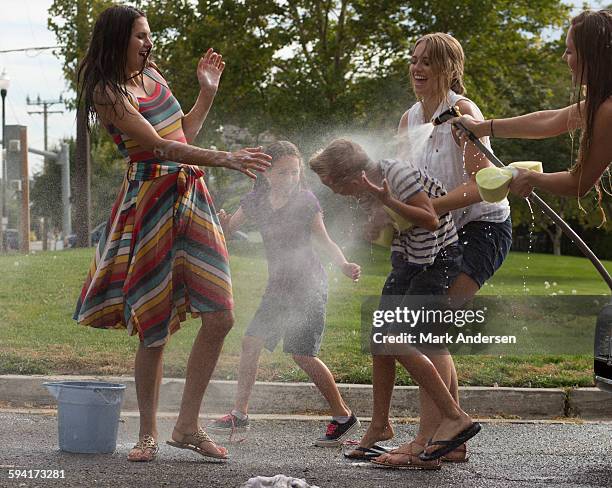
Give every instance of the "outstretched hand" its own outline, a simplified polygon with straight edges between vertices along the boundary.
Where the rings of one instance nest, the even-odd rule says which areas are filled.
[[[341,269],[344,275],[356,282],[359,280],[361,273],[361,268],[358,264],[346,262],[341,265]]]
[[[529,178],[530,174],[530,170],[522,168],[512,168],[513,173],[514,175],[509,187],[510,191],[514,194],[521,197],[527,198],[533,191],[534,187],[531,183]]]
[[[256,174],[253,171],[263,172],[271,166],[270,160],[273,158],[262,151],[262,147],[260,146],[255,148],[246,148],[233,152],[229,153],[223,165],[228,168],[236,170],[241,172],[253,179],[257,178]]]
[[[222,55],[217,53],[210,47],[200,59],[197,68],[197,75],[199,84],[201,90],[214,95],[218,88],[221,75],[225,67],[225,63],[222,59]]]
[[[362,181],[366,186],[366,190],[377,198],[384,203],[388,202],[392,197],[392,195],[388,183],[385,178],[382,183],[382,187],[380,187],[375,184],[368,179],[364,171],[362,171]]]
[[[229,226],[231,218],[231,215],[227,213],[224,209],[221,209],[217,212],[217,216],[219,220],[221,226],[225,234],[229,235]]]

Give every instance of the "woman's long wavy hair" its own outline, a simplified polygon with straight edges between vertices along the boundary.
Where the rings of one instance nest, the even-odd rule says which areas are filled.
[[[583,121],[577,160],[571,171],[576,172],[581,172],[590,151],[593,137],[595,116],[600,107],[612,94],[612,11],[608,10],[593,11],[587,10],[574,17],[571,22],[573,38],[576,50],[577,64],[581,69],[580,73],[576,73],[577,83],[575,87],[576,97],[580,116]],[[598,181],[595,186],[599,207],[602,213],[602,225],[607,220],[601,206],[602,192]],[[582,86],[586,88],[584,97],[585,107],[584,114],[580,110]]]
[[[584,122],[581,136],[578,160],[578,166],[583,164],[590,149],[593,133],[593,126],[596,113],[605,100],[612,95],[612,12],[608,10],[585,11],[571,20],[573,38],[576,50],[578,65],[582,67],[581,72],[577,76],[578,108],[581,97],[581,86],[586,85],[585,106]]]
[[[441,101],[445,99],[449,89],[460,95],[466,92],[463,79],[465,56],[461,45],[457,39],[446,33],[437,32],[424,35],[415,42],[413,52],[420,43],[424,42],[428,49],[428,57],[433,71],[437,77],[436,95]],[[414,83],[411,77],[411,83]]]
[[[88,124],[95,122],[98,118],[95,108],[95,103],[111,104],[116,113],[117,104],[112,101],[125,97],[130,98],[124,84],[129,80],[126,76],[127,52],[134,22],[138,18],[145,17],[144,13],[138,9],[130,6],[117,5],[104,10],[96,21],[86,55],[80,63],[77,74],[77,84],[79,92],[78,99],[79,106],[87,112]],[[147,58],[143,66],[148,66],[149,62]],[[141,75],[141,70],[136,76]]]

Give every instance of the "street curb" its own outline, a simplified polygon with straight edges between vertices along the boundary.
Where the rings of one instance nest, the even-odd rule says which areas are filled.
[[[460,387],[460,402],[464,410],[471,415],[483,417],[534,419],[547,419],[577,416],[586,419],[612,420],[612,395],[594,388],[582,388],[566,389],[554,388]],[[80,376],[0,375],[0,401],[15,406],[33,407],[55,405],[56,401],[47,391],[42,383],[53,381],[102,381],[126,384],[126,390],[122,407],[124,411],[138,410],[133,377]],[[249,405],[252,414],[283,414],[326,413],[330,408],[313,383],[290,383],[256,382]],[[206,393],[202,410],[206,412],[226,412],[232,407],[236,386],[236,381],[211,381]],[[359,384],[338,384],[339,389],[348,406],[360,416],[369,417],[372,413],[372,386]],[[413,417],[418,415],[418,387],[398,386],[394,390],[390,414],[394,417]],[[163,378],[158,411],[178,411],[185,379]]]

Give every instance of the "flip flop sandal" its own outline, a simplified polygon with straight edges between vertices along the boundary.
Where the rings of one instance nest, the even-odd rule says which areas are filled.
[[[384,447],[375,444],[369,448],[360,446],[356,447],[349,452],[348,453],[344,453],[344,457],[348,459],[354,459],[358,460],[369,459],[377,457],[381,455],[389,452],[389,450]],[[359,454],[353,454],[356,450]]]
[[[128,455],[128,461],[133,462],[149,462],[154,460],[159,450],[158,444],[154,438],[150,435],[144,435],[134,446],[130,451]],[[133,453],[139,453],[138,457],[129,457]]]
[[[466,444],[463,444],[457,448],[449,453],[448,453],[440,458],[442,462],[453,463],[467,463],[470,459],[467,453],[467,448]]]
[[[439,459],[431,461],[424,461],[420,459],[418,454],[414,454],[411,447],[413,443],[410,443],[408,448],[403,449],[399,448],[390,451],[386,454],[390,456],[397,455],[407,456],[408,462],[400,463],[393,463],[389,462],[389,458],[379,461],[375,459],[370,459],[370,463],[378,467],[389,469],[408,470],[437,470],[441,469],[441,463]]]
[[[480,423],[474,422],[471,426],[465,429],[450,440],[429,441],[427,444],[426,449],[432,446],[443,446],[430,452],[424,451],[418,457],[423,461],[428,461],[435,460],[453,451],[462,444],[463,444],[476,435],[480,431],[482,427]]]
[[[189,439],[186,441],[180,442],[172,440],[165,442],[169,445],[181,449],[188,449],[198,453],[202,456],[220,460],[226,460],[230,458],[222,454],[215,454],[209,451],[205,451],[199,447],[202,442],[206,442],[215,445],[212,440],[200,426],[199,430],[192,434],[185,435],[184,437]]]

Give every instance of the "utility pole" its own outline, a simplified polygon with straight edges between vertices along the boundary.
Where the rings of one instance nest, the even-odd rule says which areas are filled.
[[[48,151],[48,115],[50,114],[63,113],[63,111],[53,110],[49,110],[50,107],[56,104],[64,104],[61,94],[58,100],[41,100],[39,95],[35,101],[30,100],[29,95],[26,100],[28,105],[43,106],[43,111],[28,111],[29,115],[38,114],[42,114],[44,123],[44,150]],[[49,222],[47,217],[44,217],[43,224],[43,240],[42,238],[43,246],[43,250],[47,251],[48,245],[47,239],[49,228],[48,227]],[[47,158],[45,158],[44,163],[45,172],[47,170],[48,162]],[[65,222],[63,226],[67,226]]]
[[[76,247],[90,247],[90,231],[91,225],[90,221],[91,207],[91,174],[90,141],[88,126],[88,115],[80,98],[79,86],[77,88],[76,144],[75,153],[75,181],[74,208],[76,216],[75,225],[75,231],[77,238]],[[90,22],[91,4],[90,0],[76,0],[76,18],[77,34],[76,43],[78,58],[82,59],[87,51],[92,26]]]

